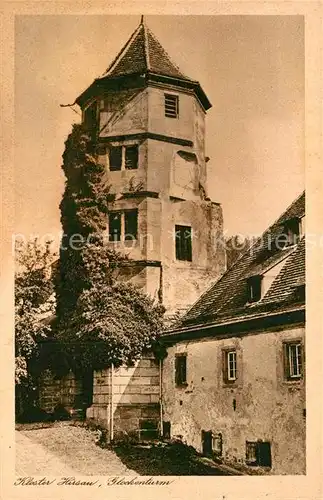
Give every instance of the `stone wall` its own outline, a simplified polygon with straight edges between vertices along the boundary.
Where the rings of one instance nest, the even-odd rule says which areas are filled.
[[[271,474],[305,474],[305,380],[285,381],[283,367],[283,342],[300,338],[304,343],[304,328],[295,328],[282,330],[265,331],[236,337],[200,340],[177,344],[168,349],[168,355],[163,364],[163,420],[171,423],[171,436],[180,435],[184,441],[202,451],[201,431],[211,431],[215,435],[222,434],[222,457],[225,461],[246,463],[246,441],[255,441],[262,440],[271,443],[272,465]],[[232,347],[237,350],[238,378],[235,384],[225,384],[223,380],[223,349]],[[175,368],[175,354],[182,352],[187,353],[187,386],[176,387],[174,378]]]
[[[87,418],[96,422],[110,431],[112,419],[113,425],[114,439],[127,436],[139,439],[150,436],[157,436],[160,428],[159,396],[159,363],[151,356],[146,355],[131,368],[122,367],[118,369],[108,369],[95,372],[94,377],[93,405],[87,409]]]
[[[53,374],[49,371],[45,371],[41,378],[39,393],[39,402],[40,408],[50,413],[54,411],[55,407],[60,404],[66,407],[73,407],[78,398],[81,393],[81,386],[80,381],[76,380],[75,376],[71,372],[66,376],[60,379],[53,376]]]

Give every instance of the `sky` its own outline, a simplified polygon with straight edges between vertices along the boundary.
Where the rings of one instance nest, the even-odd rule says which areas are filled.
[[[206,156],[210,157],[208,164],[208,193],[212,200],[221,203],[223,208],[225,234],[257,235],[267,228],[304,189],[304,41],[303,18],[299,16],[145,16],[146,23],[184,74],[199,81],[213,105],[206,115]],[[61,168],[64,143],[73,123],[79,122],[80,117],[69,107],[62,108],[59,104],[69,104],[105,70],[140,22],[140,16],[52,15],[16,16],[15,31],[15,232],[27,235],[55,235],[61,231],[59,205],[64,187],[64,178]]]

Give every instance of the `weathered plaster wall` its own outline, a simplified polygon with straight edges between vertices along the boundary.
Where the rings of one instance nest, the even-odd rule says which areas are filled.
[[[269,331],[240,337],[204,340],[178,344],[168,349],[168,356],[163,363],[163,420],[171,422],[171,435],[181,435],[187,443],[202,452],[201,430],[221,432],[223,437],[223,458],[228,461],[245,462],[246,450],[246,441],[256,441],[260,439],[271,442],[272,464],[272,474],[305,474],[305,424],[303,412],[305,408],[305,381],[293,382],[285,381],[283,371],[283,341],[304,338],[304,327],[277,331]],[[227,385],[223,382],[222,369],[222,349],[236,347],[238,354],[238,381],[232,385]],[[187,352],[187,376],[188,386],[176,388],[174,379],[175,367],[173,363],[177,352]]]
[[[102,107],[100,113],[100,137],[104,137],[127,134],[128,133],[139,133],[147,130],[148,118],[148,89],[140,90],[111,91],[106,95],[103,102],[101,101]]]
[[[113,410],[113,417],[114,437],[117,438],[123,435],[130,435],[140,439],[140,431],[147,429],[146,423],[153,431],[158,432],[159,426],[159,365],[152,356],[147,355],[137,362],[134,367],[130,368],[122,367],[113,371],[113,379],[111,378],[111,370],[109,369],[95,372],[94,379],[93,405],[87,409],[87,418],[93,419],[101,425],[109,429],[111,420],[111,403]],[[111,386],[111,379],[114,382]]]
[[[188,94],[165,88],[149,87],[148,90],[148,130],[153,133],[160,134],[191,140],[193,139],[193,124],[194,102],[195,98],[192,94]],[[164,104],[164,94],[166,93],[174,94],[179,96],[179,116],[177,119],[165,117]]]
[[[139,198],[121,199],[110,205],[112,210],[122,210],[132,208],[138,208],[138,239],[134,241],[116,242],[108,243],[114,249],[127,255],[130,259],[137,260],[160,261],[162,269],[147,268],[145,276],[139,266],[136,272],[127,270],[121,271],[120,278],[124,275],[124,280],[130,280],[155,298],[160,286],[164,304],[170,314],[188,307],[212,284],[218,279],[225,269],[225,254],[222,239],[223,226],[222,209],[219,205],[201,200],[173,201],[169,199]],[[176,260],[175,243],[175,224],[192,226],[192,262]]]
[[[106,175],[104,180],[110,188],[110,193],[117,194],[128,193],[132,190],[139,189],[143,191],[147,191],[147,167],[148,145],[148,140],[129,140],[124,141],[114,141],[107,143],[102,143],[98,149],[99,153],[99,162],[106,167]],[[124,169],[117,171],[109,171],[109,147],[125,145],[133,145],[138,144],[138,169]]]

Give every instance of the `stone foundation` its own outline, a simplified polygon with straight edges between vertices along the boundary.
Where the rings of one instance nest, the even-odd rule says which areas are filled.
[[[78,398],[81,393],[81,383],[77,380],[72,372],[71,372],[66,376],[61,379],[57,378],[48,370],[42,374],[39,392],[39,404],[40,408],[50,413],[54,411],[55,407],[60,404],[66,407],[73,407]]]
[[[151,356],[147,356],[136,363],[134,367],[128,368],[122,367],[116,370],[109,369],[95,372],[94,377],[93,405],[87,409],[86,417],[111,431],[113,425],[113,439],[131,437],[138,440],[156,437],[160,434],[159,373],[159,363]]]

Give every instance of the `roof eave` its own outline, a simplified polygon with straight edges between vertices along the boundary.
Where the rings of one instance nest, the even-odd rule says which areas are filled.
[[[170,83],[174,85],[182,87],[191,88],[195,93],[197,97],[206,111],[212,107],[212,105],[203,89],[198,81],[192,80],[190,78],[178,77],[171,76],[166,74],[152,72],[147,72],[147,78],[149,82],[149,78],[154,81],[159,81],[162,83]]]
[[[129,74],[113,77],[106,75],[95,79],[90,86],[86,89],[76,98],[75,103],[82,107],[87,100],[91,97],[92,91],[96,89],[98,85],[102,84],[102,87],[105,82],[119,82],[141,76],[145,78],[147,83],[150,81],[156,81],[162,83],[168,83],[177,86],[187,88],[193,90],[200,103],[206,111],[212,107],[212,105],[209,100],[198,81],[191,80],[187,78],[174,77],[169,75],[147,71],[143,73],[142,72]]]
[[[165,341],[173,341],[184,340],[192,337],[196,339],[212,336],[216,336],[220,334],[240,331],[251,330],[251,323],[255,327],[266,328],[266,324],[270,326],[277,324],[287,324],[291,322],[301,322],[305,321],[305,304],[273,312],[272,313],[268,312],[259,313],[242,317],[230,318],[221,322],[217,321],[211,322],[207,324],[201,323],[166,331],[162,337]]]

